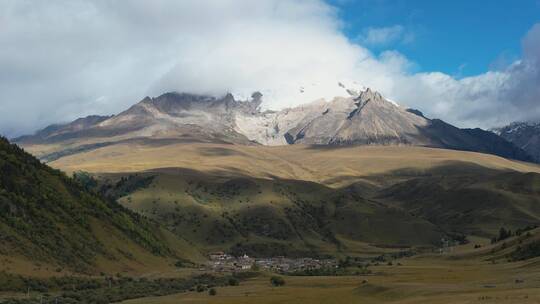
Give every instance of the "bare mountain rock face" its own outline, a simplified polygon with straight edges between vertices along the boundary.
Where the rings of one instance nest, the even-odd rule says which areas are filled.
[[[217,142],[235,144],[283,145],[294,144],[326,145],[413,145],[482,152],[520,160],[532,160],[523,150],[492,133],[478,129],[470,130],[457,128],[439,120],[429,120],[420,111],[403,108],[369,88],[365,90],[347,90],[348,97],[336,97],[329,101],[322,99],[303,105],[278,111],[262,111],[260,107],[263,97],[261,93],[255,92],[248,101],[237,101],[232,94],[218,97],[180,93],[167,93],[155,98],[147,97],[120,114],[112,116],[89,116],[64,125],[53,125],[38,132],[34,135],[17,138],[16,142],[32,151],[32,145],[63,143],[57,147],[34,153],[47,161],[67,155],[81,152],[124,141],[143,140],[149,144],[176,141]]]
[[[14,139],[16,143],[22,146],[44,161],[50,161],[68,155],[82,152],[126,141],[142,141],[150,145],[177,142],[212,142],[246,144],[254,144],[245,136],[235,131],[233,127],[235,113],[240,112],[250,113],[256,109],[260,103],[260,95],[254,94],[253,100],[244,102],[234,100],[233,96],[229,94],[221,98],[189,94],[167,93],[155,98],[147,97],[128,109],[116,115],[107,117],[95,116],[79,119],[69,124],[49,126],[32,136],[25,136]],[[33,148],[39,145],[40,150]],[[41,150],[44,145],[49,147]]]
[[[540,122],[515,122],[509,125],[492,130],[501,137],[514,144],[524,150],[530,155],[531,155],[535,162],[540,162]]]
[[[346,98],[336,98],[331,102],[315,117],[306,117],[297,125],[288,131],[285,135],[289,143],[322,144],[403,144],[426,145],[431,143],[420,135],[419,129],[428,125],[429,120],[411,113],[384,99],[381,94],[368,89],[357,96]]]
[[[244,136],[233,129],[235,113],[241,111],[249,111],[260,101],[246,102],[235,101],[232,95],[227,95],[221,98],[188,94],[166,93],[157,98],[151,98],[147,97],[127,110],[93,127],[97,129],[107,129],[112,130],[116,129],[125,130],[131,137],[154,138],[190,138],[194,140],[209,141],[220,141],[248,144],[249,140]]]
[[[57,124],[51,125],[37,132],[33,135],[18,137],[17,141],[21,143],[43,143],[60,141],[80,136],[79,132],[87,129],[103,121],[108,119],[113,116],[104,116],[93,115],[77,119],[71,123],[65,124]]]

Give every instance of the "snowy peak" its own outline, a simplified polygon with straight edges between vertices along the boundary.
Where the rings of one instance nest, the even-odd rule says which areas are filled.
[[[316,82],[312,81],[308,82],[284,83],[277,88],[272,89],[248,88],[232,92],[237,100],[248,100],[254,91],[259,91],[263,96],[262,109],[272,109],[271,106],[282,109],[289,107],[295,107],[307,104],[317,100],[323,100],[330,101],[337,97],[357,97],[365,88],[357,82],[346,79],[332,79],[332,80]]]

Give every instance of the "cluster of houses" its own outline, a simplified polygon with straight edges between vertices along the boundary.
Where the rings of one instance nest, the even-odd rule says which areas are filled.
[[[210,254],[210,259],[208,266],[212,271],[219,272],[232,272],[249,270],[255,268],[276,272],[283,273],[317,269],[326,268],[336,268],[338,265],[336,260],[330,259],[297,258],[288,258],[281,256],[269,258],[252,258],[247,255],[236,257],[223,252],[215,252]]]

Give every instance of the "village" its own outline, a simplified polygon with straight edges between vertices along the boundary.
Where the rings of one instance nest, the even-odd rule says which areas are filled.
[[[255,269],[267,270],[279,273],[289,273],[308,270],[312,270],[324,268],[329,269],[338,267],[337,261],[333,259],[317,259],[305,257],[301,258],[289,258],[281,256],[268,258],[252,258],[245,254],[239,257],[236,257],[223,252],[214,252],[209,255],[210,259],[207,265],[210,270],[217,272],[230,272],[245,271]]]

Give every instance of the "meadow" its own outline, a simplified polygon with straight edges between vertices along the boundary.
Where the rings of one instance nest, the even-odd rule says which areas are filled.
[[[523,262],[493,264],[479,259],[465,259],[455,260],[444,257],[431,257],[409,258],[394,261],[392,266],[384,265],[369,267],[373,270],[373,275],[321,277],[301,277],[285,276],[286,285],[274,288],[270,283],[268,277],[259,277],[243,282],[238,286],[216,288],[217,294],[212,296],[205,292],[190,292],[160,297],[153,297],[130,300],[122,303],[139,303],[160,304],[177,303],[229,303],[240,304],[257,303],[266,304],[289,303],[322,304],[375,303],[540,303],[540,260]]]
[[[144,142],[120,143],[89,151],[66,156],[49,163],[49,165],[69,173],[80,170],[95,173],[120,173],[139,172],[161,168],[172,168],[193,169],[207,174],[225,176],[244,176],[269,179],[276,178],[317,182],[332,187],[339,187],[361,180],[365,177],[377,175],[389,175],[399,171],[413,170],[418,172],[441,166],[459,164],[471,164],[498,170],[513,170],[521,172],[540,172],[540,165],[515,161],[487,154],[433,148],[406,146],[356,146],[338,147],[295,145],[289,146],[250,146],[226,144],[200,143],[176,143],[159,145]],[[37,155],[40,148],[30,146],[24,148]]]

